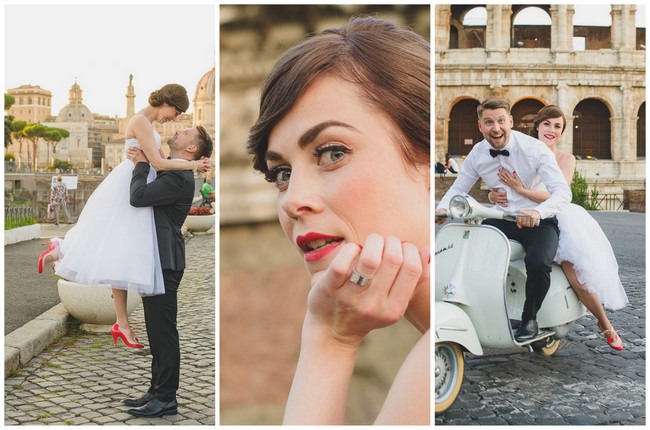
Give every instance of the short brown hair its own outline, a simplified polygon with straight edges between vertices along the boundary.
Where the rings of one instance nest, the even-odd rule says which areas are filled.
[[[537,139],[539,135],[538,125],[543,121],[547,119],[553,118],[557,118],[561,117],[563,119],[563,123],[562,134],[566,127],[566,118],[564,113],[558,106],[554,105],[547,105],[539,111],[533,121],[533,126],[529,134]]]
[[[491,97],[483,101],[477,108],[478,119],[480,119],[482,114],[484,110],[494,110],[502,108],[506,110],[507,114],[510,115],[510,104],[506,100],[498,98]]]
[[[189,104],[189,100],[186,89],[182,86],[178,84],[167,84],[161,88],[152,92],[149,97],[148,101],[151,106],[156,107],[161,106],[164,104],[174,107],[181,112],[187,111]]]
[[[392,119],[400,132],[399,140],[405,160],[411,164],[430,164],[430,50],[429,43],[411,30],[402,29],[387,20],[369,17],[356,17],[337,29],[330,29],[303,41],[291,48],[282,55],[267,77],[263,86],[258,119],[250,131],[247,150],[253,157],[254,168],[268,174],[265,158],[270,133],[275,126],[287,113],[312,82],[328,73],[358,86],[367,101]]]
[[[202,157],[210,158],[212,154],[214,145],[212,140],[207,131],[204,127],[199,125],[200,126],[196,126],[197,131],[198,129],[199,137],[195,140],[195,144],[198,148],[196,155],[196,159],[200,159]]]

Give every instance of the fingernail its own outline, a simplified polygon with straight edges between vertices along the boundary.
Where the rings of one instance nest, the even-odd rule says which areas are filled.
[[[431,259],[430,256],[431,255],[429,255],[427,264],[430,264]]]

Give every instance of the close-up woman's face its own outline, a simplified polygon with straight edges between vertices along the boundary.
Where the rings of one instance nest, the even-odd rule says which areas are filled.
[[[280,222],[286,235],[302,255],[311,274],[326,269],[342,243],[363,244],[368,234],[394,235],[403,241],[411,242],[421,248],[429,245],[429,166],[416,168],[406,163],[397,139],[399,135],[397,128],[384,114],[362,99],[356,86],[333,76],[326,76],[316,79],[271,132],[266,158],[271,177],[278,189],[277,208]]]
[[[564,125],[563,117],[559,117],[557,118],[548,118],[541,121],[538,126],[538,139],[544,142],[548,146],[558,143],[561,137]]]
[[[165,123],[170,121],[174,121],[181,113],[176,107],[164,103],[161,107],[159,115],[159,123]]]

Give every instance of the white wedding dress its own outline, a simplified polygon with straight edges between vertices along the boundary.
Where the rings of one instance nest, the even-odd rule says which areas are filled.
[[[620,309],[629,303],[628,299],[618,274],[618,265],[610,243],[597,222],[583,207],[571,203],[557,215],[560,231],[558,248],[554,260],[558,263],[565,261],[571,262],[574,266],[579,281],[591,292],[597,293],[603,306],[612,310]]]
[[[125,159],[105,178],[89,198],[81,213],[75,226],[69,230],[59,245],[59,260],[55,266],[55,273],[67,280],[90,285],[109,284],[113,287],[137,292],[144,296],[164,294],[164,287],[152,207],[137,208],[130,205],[130,186],[134,165],[132,161]],[[134,137],[125,141],[126,148],[140,145]],[[158,133],[153,130],[157,148],[161,147],[161,139]],[[148,183],[154,180],[156,175],[155,171],[152,167],[147,179]]]

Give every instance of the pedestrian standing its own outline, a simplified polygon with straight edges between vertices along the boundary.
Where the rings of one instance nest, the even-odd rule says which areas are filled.
[[[68,224],[73,224],[68,210],[67,205],[69,201],[67,193],[67,187],[62,179],[62,175],[60,173],[57,177],[57,181],[52,190],[50,201],[50,204],[53,206],[55,214],[55,225],[59,225],[59,217],[60,209],[62,209],[66,217]]]

